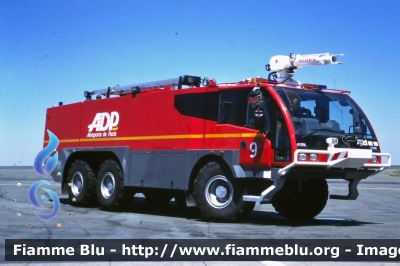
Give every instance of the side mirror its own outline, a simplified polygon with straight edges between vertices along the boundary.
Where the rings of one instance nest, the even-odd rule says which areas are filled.
[[[258,108],[259,109],[263,109],[264,107],[264,102],[262,101],[255,101],[251,103],[251,107],[254,109]]]
[[[254,124],[255,128],[261,131],[265,130],[264,129],[264,102],[262,101],[256,101],[251,103],[251,107],[253,112],[254,112]]]

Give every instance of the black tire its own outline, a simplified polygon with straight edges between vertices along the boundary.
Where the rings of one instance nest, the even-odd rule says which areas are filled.
[[[272,200],[272,204],[277,212],[283,216],[292,220],[301,221],[311,219],[318,215],[325,207],[328,197],[328,186],[325,179],[309,179],[305,180],[295,179],[287,179],[282,189],[275,194]]]
[[[244,189],[239,186],[234,182],[229,170],[225,169],[215,162],[209,162],[199,171],[195,180],[193,194],[195,200],[204,218],[223,221],[237,221],[242,219],[245,214],[246,205],[243,201],[243,193]]]
[[[94,172],[88,164],[82,160],[75,160],[72,164],[69,170],[67,180],[69,197],[73,205],[82,206],[91,206],[96,204],[96,178]]]
[[[111,210],[118,210],[129,205],[132,201],[132,194],[124,188],[123,179],[123,174],[121,169],[117,162],[112,159],[107,160],[101,165],[97,175],[97,195],[98,201],[102,209]]]
[[[145,192],[144,194],[147,201],[152,204],[156,205],[160,205],[167,204],[172,200],[173,196],[171,193],[163,191],[157,190],[158,191],[153,191]]]

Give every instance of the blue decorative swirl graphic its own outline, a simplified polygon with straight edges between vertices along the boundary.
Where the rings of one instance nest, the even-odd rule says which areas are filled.
[[[49,220],[56,216],[59,213],[60,209],[60,203],[59,198],[55,192],[49,189],[43,188],[42,189],[44,190],[49,194],[53,202],[53,211],[49,214],[43,214],[36,211],[33,212],[41,219],[44,220]],[[32,205],[36,206],[35,207],[43,209],[44,208],[38,201],[36,197],[36,192],[38,187],[43,184],[50,185],[49,181],[44,180],[40,180],[40,181],[35,182],[30,188],[28,192],[28,198]],[[41,198],[47,205],[49,202],[46,196],[42,195],[41,194]]]
[[[49,137],[49,142],[48,144],[43,150],[39,152],[35,159],[34,164],[34,169],[39,175],[47,177],[54,169],[58,161],[58,153],[56,152],[54,153],[55,149],[58,147],[59,141],[58,139],[51,131],[47,130]],[[53,153],[55,154],[51,157],[52,152]]]

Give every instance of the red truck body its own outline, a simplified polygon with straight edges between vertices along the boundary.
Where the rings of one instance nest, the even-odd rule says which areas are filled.
[[[390,164],[390,155],[381,153],[378,140],[366,116],[346,91],[330,90],[311,85],[289,85],[258,78],[238,82],[217,84],[212,80],[204,79],[203,83],[189,84],[188,88],[168,86],[144,90],[133,89],[126,93],[103,93],[95,99],[89,99],[92,93],[84,93],[88,96],[86,101],[48,108],[46,116],[46,128],[59,138],[59,162],[52,174],[55,181],[62,182],[63,193],[68,193],[74,204],[96,203],[107,209],[119,207],[131,202],[133,193],[143,193],[150,202],[164,203],[174,198],[179,205],[197,204],[205,217],[223,220],[237,220],[250,212],[256,203],[272,203],[278,212],[291,219],[309,219],[321,212],[328,198],[327,179],[333,178],[349,180],[349,194],[343,196],[331,195],[332,199],[357,199],[357,185],[360,180],[378,172]],[[297,116],[294,110],[294,97],[300,102]],[[324,110],[325,118],[318,117],[320,107]],[[45,146],[49,138],[45,133]]]

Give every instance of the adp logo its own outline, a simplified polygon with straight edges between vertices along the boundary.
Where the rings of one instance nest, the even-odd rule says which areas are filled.
[[[118,125],[120,117],[118,112],[114,111],[110,113],[106,112],[98,113],[95,116],[91,124],[88,125],[88,133],[86,137],[96,138],[103,137],[116,137],[117,135]],[[95,132],[91,131],[95,130]]]
[[[39,152],[35,159],[34,164],[34,170],[40,175],[48,178],[50,174],[54,169],[58,161],[58,154],[55,150],[59,143],[58,139],[52,132],[48,130],[49,140],[48,144],[43,150]],[[34,212],[40,219],[45,220],[49,220],[55,217],[58,213],[60,209],[60,202],[58,197],[56,193],[49,189],[41,188],[49,194],[53,202],[53,211],[49,214],[44,214],[34,211]],[[28,198],[32,205],[43,210],[44,208],[39,202],[36,197],[36,192],[38,187],[43,184],[51,185],[48,181],[44,180],[40,180],[32,184],[28,192]],[[41,195],[41,199],[42,199],[44,203],[49,204],[48,198],[44,195]]]
[[[119,117],[119,113],[115,111],[114,111],[109,114],[108,112],[98,113],[96,114],[94,119],[92,123],[88,125],[88,132],[90,133],[94,129],[99,132],[100,131],[112,130],[115,131],[118,129]]]

